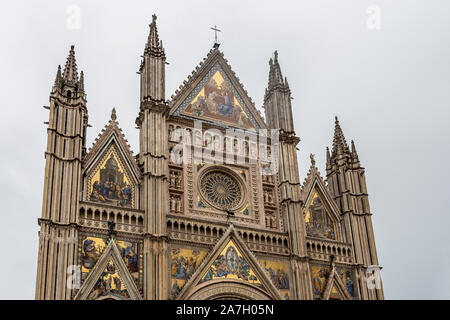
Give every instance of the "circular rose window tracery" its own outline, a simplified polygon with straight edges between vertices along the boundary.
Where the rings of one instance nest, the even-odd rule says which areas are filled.
[[[200,183],[200,190],[205,200],[213,206],[220,209],[233,209],[239,206],[243,198],[241,185],[234,176],[223,171],[208,171],[201,176]]]

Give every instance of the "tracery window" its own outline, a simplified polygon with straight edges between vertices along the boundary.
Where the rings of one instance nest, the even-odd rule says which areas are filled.
[[[243,190],[237,178],[230,174],[224,171],[214,171],[210,170],[203,174],[200,179],[200,191],[202,195],[209,204],[217,208],[225,210],[227,209],[231,210],[236,208],[241,204],[243,197]]]

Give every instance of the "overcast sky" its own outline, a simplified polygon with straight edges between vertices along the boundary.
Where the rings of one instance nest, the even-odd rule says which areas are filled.
[[[292,91],[295,127],[301,139],[299,157],[302,181],[309,168],[309,154],[313,152],[324,177],[325,147],[331,146],[334,126],[334,116],[338,115],[347,141],[354,139],[362,164],[365,168],[376,241],[386,299],[449,299],[450,267],[449,241],[450,209],[448,159],[450,155],[450,85],[450,1],[363,0],[257,1],[72,1],[1,1],[0,6],[0,65],[1,113],[0,120],[1,164],[0,169],[2,214],[0,228],[0,238],[3,248],[0,270],[2,275],[0,299],[34,299],[38,237],[37,218],[41,216],[46,140],[47,105],[58,64],[64,65],[71,44],[75,45],[78,70],[84,70],[89,114],[88,147],[109,119],[111,108],[116,107],[119,121],[134,151],[138,153],[138,134],[134,122],[138,112],[139,88],[138,70],[153,12],[158,15],[158,29],[170,64],[166,69],[168,99],[213,46],[214,34],[209,28],[216,25],[223,31],[219,34],[220,48],[257,106],[261,107],[268,76],[268,60],[277,49],[283,74],[287,76]],[[368,29],[367,20],[374,16],[368,8],[373,5],[380,10],[380,29]],[[72,4],[81,10],[79,29],[67,12]]]

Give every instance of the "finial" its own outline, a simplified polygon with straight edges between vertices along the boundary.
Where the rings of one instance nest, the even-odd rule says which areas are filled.
[[[315,166],[316,162],[314,158],[315,156],[316,155],[311,153],[310,155],[311,165],[311,166]]]
[[[326,163],[327,167],[331,166],[331,158],[330,151],[328,147],[326,147]]]
[[[84,92],[84,73],[82,70],[80,74],[79,85],[79,90],[83,92]]]
[[[358,153],[357,153],[355,145],[354,140],[351,140],[351,148],[353,157],[355,161],[359,161]]]
[[[61,81],[61,65],[58,65],[57,73],[54,85],[57,86],[59,86]]]
[[[116,110],[117,109],[113,108],[111,114],[111,119],[112,121],[116,121],[117,117],[116,114]]]
[[[153,14],[152,17],[152,23],[155,23],[157,19],[157,18],[156,14]]]
[[[274,58],[277,62],[278,58],[278,54],[277,50],[275,50],[274,54]]]
[[[335,116],[335,124],[339,124],[339,121],[337,116]]]

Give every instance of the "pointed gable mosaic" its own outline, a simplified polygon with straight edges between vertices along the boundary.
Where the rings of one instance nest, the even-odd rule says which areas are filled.
[[[89,177],[88,194],[88,200],[118,206],[131,207],[133,202],[134,188],[127,173],[122,164],[116,150],[112,146],[109,150],[95,172]]]
[[[118,125],[117,117],[115,109],[113,108],[110,120],[94,143],[84,160],[86,200],[114,206],[137,208],[137,194],[136,187],[139,182],[139,170],[136,162],[129,145]]]
[[[249,264],[237,248],[233,241],[231,239],[208,270],[202,277],[202,279],[199,283],[216,279],[234,279],[243,281],[262,287],[262,284]]]
[[[236,89],[232,84],[230,80],[220,65],[217,62],[189,95],[175,112],[174,114],[214,122],[218,122],[230,126],[248,129],[254,129],[259,127],[255,119],[243,101]]]
[[[306,231],[308,236],[322,238],[326,238],[334,240],[336,239],[336,233],[335,228],[331,219],[328,213],[318,192],[315,189],[314,192],[310,199],[305,211],[304,216]]]

